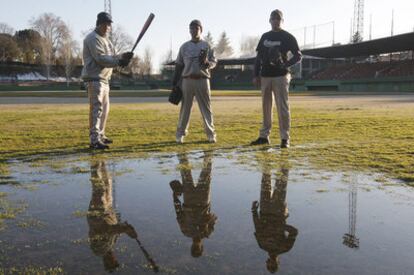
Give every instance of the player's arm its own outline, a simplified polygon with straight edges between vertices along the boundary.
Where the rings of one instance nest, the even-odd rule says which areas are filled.
[[[88,48],[90,52],[90,53],[98,65],[105,67],[115,67],[119,65],[119,60],[116,56],[108,55],[105,52],[105,46],[103,42],[98,38],[94,38],[96,39],[90,41],[90,43],[88,43]]]
[[[302,60],[302,53],[300,52],[298,44],[295,38],[292,36],[291,42],[291,46],[290,51],[291,52],[293,56],[285,63],[285,67],[288,68],[298,63]]]
[[[214,51],[213,49],[209,49],[208,54],[208,68],[211,69],[215,68],[217,64],[217,60],[215,56]]]

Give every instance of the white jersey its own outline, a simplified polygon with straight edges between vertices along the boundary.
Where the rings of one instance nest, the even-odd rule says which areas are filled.
[[[216,67],[217,61],[214,55],[214,51],[212,50],[207,42],[203,40],[196,42],[190,40],[184,43],[180,48],[176,61],[177,64],[184,65],[184,68],[182,73],[182,77],[187,77],[191,75],[203,76],[210,79],[210,69]],[[207,56],[209,63],[208,68],[200,66],[199,57],[201,50],[207,50],[208,52]]]

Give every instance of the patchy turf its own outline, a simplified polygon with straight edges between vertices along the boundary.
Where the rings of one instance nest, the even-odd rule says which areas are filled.
[[[292,148],[288,150],[290,156],[296,158],[305,158],[315,166],[328,169],[353,169],[384,173],[391,177],[403,180],[410,184],[414,183],[414,148],[414,103],[389,102],[388,98],[364,97],[351,98],[335,97],[304,97],[300,96],[291,98],[292,114]],[[113,104],[107,127],[107,135],[114,139],[115,143],[108,152],[100,153],[110,157],[121,156],[134,156],[152,152],[176,152],[198,149],[231,148],[247,146],[250,141],[256,138],[261,124],[261,105],[259,97],[246,98],[222,99],[213,102],[213,107],[218,137],[218,144],[207,144],[198,109],[194,107],[190,129],[190,133],[184,145],[175,145],[175,130],[178,114],[178,107],[163,103],[121,104]],[[3,105],[0,111],[0,176],[7,177],[8,171],[6,161],[15,158],[24,158],[36,155],[81,155],[88,154],[88,105],[67,105]],[[279,143],[276,120],[272,136],[275,145]]]

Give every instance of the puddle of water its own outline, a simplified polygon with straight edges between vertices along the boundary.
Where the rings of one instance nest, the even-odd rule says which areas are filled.
[[[0,184],[0,193],[9,204],[25,204],[25,210],[13,219],[3,221],[7,227],[0,230],[0,273],[31,266],[36,270],[59,268],[68,273],[97,273],[114,272],[118,273],[223,274],[266,274],[277,271],[281,273],[354,274],[411,273],[414,268],[411,254],[414,249],[413,189],[402,185],[385,185],[377,180],[379,176],[313,170],[273,151],[269,152],[245,152],[243,158],[230,153],[195,152],[176,156],[126,160],[91,159],[87,161],[75,162],[68,160],[41,165],[17,162],[11,169],[12,184]],[[1,212],[6,208],[0,204]]]

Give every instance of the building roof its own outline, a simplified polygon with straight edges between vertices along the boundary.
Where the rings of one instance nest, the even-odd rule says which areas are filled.
[[[327,58],[339,58],[356,57],[390,53],[414,50],[414,32],[410,32],[412,33],[407,33],[384,38],[377,39],[351,44],[334,46],[314,49],[304,50],[301,53],[311,56]]]
[[[414,50],[414,32],[408,33],[377,39],[350,44],[342,45],[337,45],[328,47],[312,49],[306,49],[301,51],[303,55],[314,57],[327,58],[344,58],[365,56],[390,53]],[[251,57],[249,58],[239,58],[219,59],[218,65],[250,65],[255,63],[255,57]],[[171,61],[165,65],[174,65],[176,61]]]

